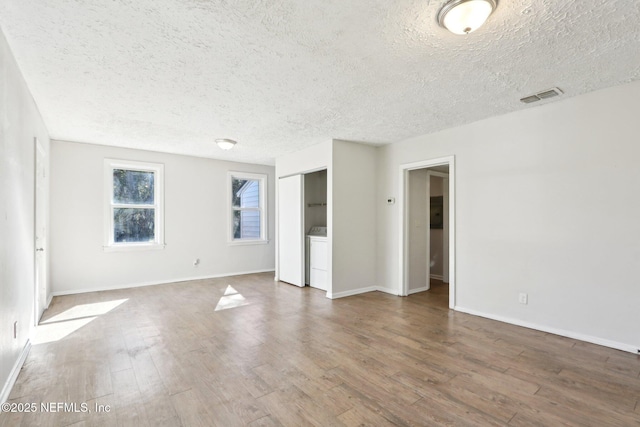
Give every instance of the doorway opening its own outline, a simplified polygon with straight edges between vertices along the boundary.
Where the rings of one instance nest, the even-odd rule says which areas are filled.
[[[442,300],[445,307],[455,308],[455,243],[454,239],[455,223],[454,206],[455,196],[454,173],[454,156],[414,163],[401,165],[400,194],[402,198],[400,205],[401,209],[400,258],[400,284],[399,295],[406,296],[424,292],[428,292],[429,297]]]
[[[331,280],[329,261],[330,245],[328,241],[328,203],[327,168],[278,178],[278,220],[277,261],[278,267],[276,280],[302,287],[309,286],[329,292]]]
[[[327,169],[304,174],[304,229],[306,234],[305,241],[305,285],[327,291],[328,259],[327,236]]]

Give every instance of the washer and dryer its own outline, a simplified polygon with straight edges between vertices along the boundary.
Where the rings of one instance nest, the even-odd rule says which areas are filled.
[[[307,285],[323,290],[327,290],[327,272],[328,258],[327,235],[327,227],[315,226],[311,227],[306,237],[305,264],[305,280]]]

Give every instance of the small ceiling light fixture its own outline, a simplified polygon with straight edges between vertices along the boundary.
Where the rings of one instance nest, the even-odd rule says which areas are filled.
[[[233,140],[229,139],[216,139],[215,141],[219,147],[223,150],[229,150],[233,148],[236,144],[237,142]]]
[[[471,33],[481,27],[497,6],[497,0],[449,0],[440,10],[437,17],[439,25],[456,34],[462,35]]]

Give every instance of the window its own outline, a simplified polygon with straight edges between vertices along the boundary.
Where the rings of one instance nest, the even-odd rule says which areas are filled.
[[[266,175],[245,173],[229,172],[229,180],[231,212],[230,229],[230,241],[234,243],[259,243],[266,242],[266,212],[264,207],[266,202],[265,190],[266,180]]]
[[[105,250],[154,249],[160,249],[164,248],[163,233],[163,206],[162,202],[163,188],[163,164],[157,164],[105,159],[105,183],[106,205],[105,226]]]

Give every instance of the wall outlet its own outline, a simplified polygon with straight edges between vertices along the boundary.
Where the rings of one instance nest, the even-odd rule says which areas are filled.
[[[389,197],[386,199],[386,203],[389,205],[391,205],[395,204],[395,198],[393,197]]]
[[[13,335],[14,339],[17,339],[17,326],[18,322],[16,320],[13,325]]]
[[[520,304],[528,304],[528,294],[526,293],[520,293],[519,296],[518,300]]]

